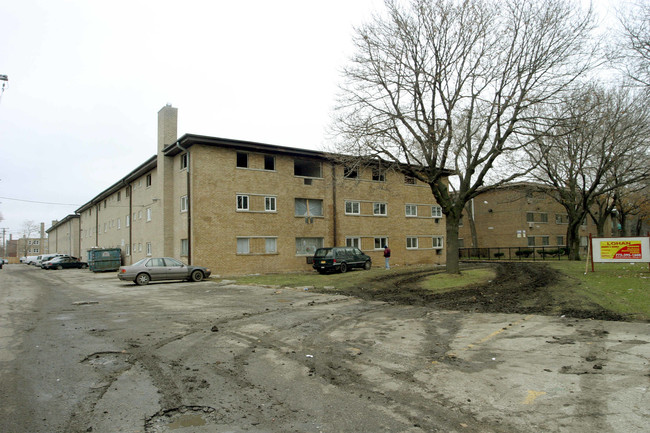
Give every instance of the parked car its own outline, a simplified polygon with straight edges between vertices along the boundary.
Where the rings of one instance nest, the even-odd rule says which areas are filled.
[[[24,257],[20,257],[19,261],[20,263],[24,263],[27,258],[26,256],[22,256]]]
[[[74,268],[79,269],[84,269],[88,267],[88,264],[79,260],[78,258],[69,256],[60,256],[44,262],[40,265],[44,269],[57,269],[57,270]]]
[[[145,258],[129,266],[121,266],[117,275],[120,280],[128,281],[132,281],[138,285],[147,285],[149,281],[172,280],[185,280],[197,282],[209,277],[211,273],[210,269],[199,266],[189,266],[176,259],[167,257],[159,258]]]
[[[26,256],[23,261],[24,264],[31,265],[36,260],[38,256]]]
[[[41,267],[42,263],[50,260],[56,257],[60,257],[65,255],[56,253],[54,254],[45,254],[37,257],[37,260],[33,264],[39,267]]]
[[[370,257],[357,248],[353,247],[332,247],[328,248],[320,248],[315,251],[312,267],[320,273],[324,273],[330,271],[338,271],[343,273],[352,268],[362,268],[367,270],[371,269],[372,264]]]

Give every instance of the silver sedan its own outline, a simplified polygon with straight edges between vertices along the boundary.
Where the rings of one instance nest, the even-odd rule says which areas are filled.
[[[128,281],[132,281],[138,285],[147,285],[149,281],[172,280],[185,280],[197,282],[209,277],[211,273],[210,269],[199,266],[189,266],[176,259],[167,257],[159,258],[145,258],[129,266],[121,266],[117,275],[120,280]]]

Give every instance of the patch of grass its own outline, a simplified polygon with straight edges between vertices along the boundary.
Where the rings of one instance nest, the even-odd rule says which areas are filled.
[[[430,290],[434,293],[440,293],[475,285],[486,284],[497,276],[493,268],[479,268],[475,269],[464,270],[460,275],[456,274],[448,274],[444,272],[438,273],[427,278],[421,282],[420,287]]]
[[[585,263],[572,261],[556,262],[546,262],[570,278],[553,288],[554,296],[564,302],[581,304],[588,302],[598,304],[603,308],[627,317],[632,320],[650,321],[650,270],[646,263],[595,263],[595,272],[591,272],[591,267],[585,274]]]

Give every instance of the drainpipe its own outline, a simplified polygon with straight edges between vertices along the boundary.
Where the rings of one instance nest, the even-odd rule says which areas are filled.
[[[188,149],[184,148],[180,145],[179,141],[175,141],[175,147],[177,148],[182,152],[186,152],[188,156],[187,157],[186,183],[187,197],[187,231],[188,253],[188,265],[192,265],[192,222],[191,189],[190,174],[191,160]]]
[[[133,197],[132,186],[130,182],[126,184],[129,195],[129,213],[128,217],[129,221],[128,239],[129,243],[129,265],[133,264],[133,253],[132,246],[133,248],[132,237],[132,232],[133,222],[132,218],[133,212],[133,203],[132,205]]]
[[[332,163],[332,189],[333,211],[333,224],[332,231],[333,241],[332,246],[337,246],[337,222],[338,218],[337,209],[337,193],[336,186],[337,182],[336,177],[336,165]]]

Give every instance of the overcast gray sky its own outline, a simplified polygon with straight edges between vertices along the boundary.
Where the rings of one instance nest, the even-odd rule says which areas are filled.
[[[141,0],[19,0],[0,3],[0,73],[10,77],[0,101],[0,210],[4,220],[0,224],[16,237],[21,235],[24,221],[31,220],[49,227],[53,219],[62,219],[156,153],[157,111],[168,102],[179,109],[179,135],[190,133],[320,150],[326,144],[324,130],[328,124],[342,67],[351,53],[352,27],[368,20],[371,14],[382,6],[382,0],[249,0],[245,1]]]

